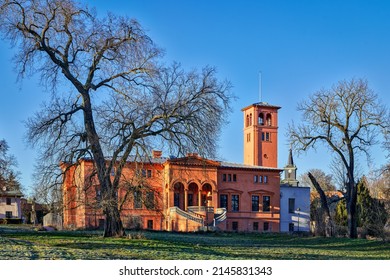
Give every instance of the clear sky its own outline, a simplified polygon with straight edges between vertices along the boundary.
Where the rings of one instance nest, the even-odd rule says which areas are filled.
[[[238,98],[221,136],[219,153],[224,160],[239,163],[243,162],[242,147],[242,115],[241,108],[259,101],[259,71],[262,78],[262,101],[281,106],[279,113],[279,168],[287,163],[288,143],[286,136],[286,126],[293,120],[299,123],[300,116],[296,110],[297,103],[320,88],[328,88],[342,79],[366,78],[371,88],[378,94],[384,104],[390,105],[390,1],[338,1],[294,0],[289,1],[271,0],[242,0],[238,1],[218,0],[164,0],[102,0],[86,1],[102,15],[108,11],[127,15],[137,19],[156,43],[166,51],[165,61],[179,61],[186,69],[201,68],[206,65],[216,66],[220,79],[229,79],[233,85],[233,92]],[[40,88],[36,77],[26,78],[22,84],[16,82],[17,77],[12,62],[13,51],[8,42],[0,41],[1,80],[0,97],[0,138],[6,139],[10,147],[10,151],[18,159],[22,185],[27,189],[31,184],[31,177],[36,153],[25,145],[24,136],[26,131],[23,122],[36,111],[43,100],[47,100],[49,95]],[[319,150],[295,157],[299,175],[311,168],[321,168],[328,172],[330,160],[328,153]],[[384,154],[379,149],[374,154],[376,168],[385,162]]]

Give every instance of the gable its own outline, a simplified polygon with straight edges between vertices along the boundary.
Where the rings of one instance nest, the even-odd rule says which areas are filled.
[[[185,157],[168,159],[165,164],[184,166],[192,166],[211,167],[216,167],[220,166],[220,162],[215,161],[207,159],[201,157],[197,154],[189,154]]]

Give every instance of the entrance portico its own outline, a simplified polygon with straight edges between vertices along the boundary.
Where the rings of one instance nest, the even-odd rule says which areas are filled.
[[[169,197],[174,199],[169,199],[170,203],[169,203],[168,207],[177,207],[186,212],[189,208],[194,209],[208,206],[209,207],[214,207],[213,201],[216,201],[216,190],[215,185],[213,189],[212,183],[206,182],[202,184],[199,182],[192,181],[188,183],[178,182],[174,183],[172,188],[169,188],[168,198]]]

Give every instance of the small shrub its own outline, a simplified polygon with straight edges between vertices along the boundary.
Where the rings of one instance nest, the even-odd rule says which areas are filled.
[[[131,232],[133,233],[129,233],[127,236],[127,238],[133,240],[133,239],[136,240],[142,240],[146,239],[145,235],[141,232]]]
[[[336,224],[335,229],[335,236],[338,237],[347,237],[348,235],[348,230],[347,226],[337,226]]]

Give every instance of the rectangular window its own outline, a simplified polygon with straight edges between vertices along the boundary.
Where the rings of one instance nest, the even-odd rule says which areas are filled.
[[[232,180],[232,175],[230,174],[228,174],[228,182],[231,182]]]
[[[222,177],[222,179],[225,183],[226,181],[226,174],[223,174]]]
[[[259,175],[259,183],[263,183],[263,176],[261,175]]]
[[[256,175],[254,175],[254,183],[257,183],[258,181],[258,176]]]
[[[265,141],[269,142],[270,140],[270,134],[268,131],[265,136],[265,138],[266,136]]]
[[[155,207],[155,203],[154,192],[152,191],[148,192],[147,191],[146,196],[145,205],[147,209],[154,209]]]
[[[294,223],[289,223],[289,232],[294,232]]]
[[[269,231],[269,222],[264,222],[263,225],[263,231]]]
[[[295,198],[289,198],[288,201],[288,205],[289,213],[294,213],[295,211]]]
[[[270,196],[263,196],[263,212],[269,212],[270,210]]]
[[[238,222],[237,221],[233,221],[232,224],[232,230],[237,231],[238,229]]]
[[[233,174],[233,182],[236,182],[237,181],[237,177],[236,174]]]
[[[6,205],[11,205],[12,203],[12,202],[11,198],[7,197],[6,200]]]
[[[268,176],[266,174],[264,177],[264,183],[268,183]]]
[[[149,230],[153,230],[153,220],[147,220],[147,227]]]
[[[228,195],[224,194],[221,194],[220,197],[220,208],[223,208],[228,209]]]
[[[235,212],[239,211],[239,195],[232,195],[232,211]]]
[[[259,196],[257,195],[252,195],[252,211],[257,212],[259,211]]]
[[[8,219],[12,218],[13,214],[12,216],[12,211],[6,211],[5,215],[6,213],[6,218],[8,218]]]
[[[147,177],[150,178],[152,177],[152,170],[147,170]]]
[[[261,135],[261,140],[264,141],[265,141],[265,134],[263,131]]]
[[[134,194],[134,209],[138,209],[142,208],[142,193],[139,191],[134,191],[133,196]]]
[[[253,222],[253,229],[254,231],[258,231],[259,229],[259,223],[257,222]]]
[[[143,169],[142,170],[142,177],[146,177],[147,173],[147,170]]]

